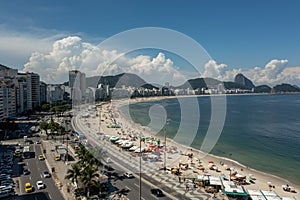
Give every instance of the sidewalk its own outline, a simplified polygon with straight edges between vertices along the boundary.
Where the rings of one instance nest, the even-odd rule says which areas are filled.
[[[55,152],[54,153],[55,149],[52,139],[47,141],[43,140],[41,144],[42,152],[45,148],[47,154],[44,154],[46,164],[50,173],[51,173],[53,178],[56,183],[57,186],[60,190],[66,200],[72,200],[76,198],[71,194],[71,193],[67,191],[67,186],[68,182],[69,181],[64,178],[67,173],[67,171],[70,167],[73,161],[71,162],[66,163],[63,161],[56,161],[54,160]],[[53,167],[55,168],[55,172],[51,172]]]

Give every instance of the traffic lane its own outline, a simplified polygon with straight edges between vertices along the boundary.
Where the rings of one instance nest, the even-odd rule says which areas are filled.
[[[51,200],[47,194],[48,193],[37,192],[39,193],[31,193],[27,194],[27,193],[23,195],[18,197],[14,196],[7,198],[7,200],[14,200],[18,199],[27,200]]]
[[[26,159],[25,162],[27,166],[27,168],[32,172],[28,175],[22,175],[20,179],[20,186],[21,194],[27,194],[25,191],[24,186],[26,182],[30,182],[31,184],[34,188],[34,194],[37,193],[45,193],[48,199],[50,198],[52,199],[63,200],[64,198],[55,184],[54,180],[51,178],[44,178],[42,174],[44,171],[48,171],[48,169],[46,165],[44,160],[38,160],[38,156],[41,152],[39,145],[36,145],[36,146],[32,148],[35,150],[36,154],[35,158]],[[36,182],[40,180],[42,180],[46,186],[46,188],[41,190],[37,190],[36,183]]]
[[[23,160],[24,166],[23,164],[23,169],[25,168],[29,169],[30,173],[29,175],[23,175],[23,173],[20,177],[19,188],[20,186],[20,194],[28,194],[25,191],[25,187],[24,189],[25,183],[29,182],[33,187],[34,182],[33,184],[32,177],[37,175],[35,175],[36,173],[33,167],[35,165],[31,164],[34,162],[35,158],[27,158],[29,159],[25,159]]]
[[[37,159],[35,159],[36,161],[36,165],[38,170],[39,178],[35,181],[42,180],[46,186],[46,188],[41,190],[42,191],[48,192],[49,197],[56,200],[64,199],[61,193],[56,185],[54,180],[53,180],[52,176],[49,178],[45,178],[43,177],[43,173],[44,171],[48,171],[50,173],[46,165],[45,160],[41,161]],[[39,144],[36,144],[35,147],[36,152],[37,156],[42,154],[42,151]]]
[[[119,166],[112,163],[112,167],[115,169],[110,173],[112,173],[112,177],[111,181],[114,186],[115,186],[117,190],[116,193],[121,193],[125,195],[130,199],[136,199],[140,192],[140,184],[139,179],[138,177],[130,178],[126,178],[123,176],[124,172]],[[157,199],[159,198],[151,194],[151,189],[153,189],[151,186],[143,182],[141,184],[141,195],[142,199]],[[158,199],[169,200],[170,198],[163,196]]]

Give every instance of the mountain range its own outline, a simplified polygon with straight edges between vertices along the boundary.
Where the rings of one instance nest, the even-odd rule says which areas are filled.
[[[184,84],[177,86],[171,88],[178,89],[184,89],[189,88],[194,90],[200,88],[217,88],[219,84],[223,84],[225,89],[233,90],[237,89],[246,90],[252,90],[256,93],[269,93],[296,92],[300,92],[300,87],[284,83],[279,85],[277,85],[272,88],[267,85],[263,85],[255,86],[251,80],[246,77],[242,74],[237,74],[233,82],[229,81],[223,82],[219,80],[211,78],[198,78],[187,80]],[[108,85],[112,88],[116,87],[119,88],[123,86],[130,87],[128,86],[135,87],[140,87],[150,89],[158,89],[160,85],[148,83],[136,74],[127,73],[123,73],[113,76],[95,76],[86,78],[86,87],[97,87],[99,84]]]

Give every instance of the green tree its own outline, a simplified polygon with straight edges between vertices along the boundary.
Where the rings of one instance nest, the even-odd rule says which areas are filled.
[[[73,164],[72,166],[73,167],[67,170],[67,175],[66,173],[65,179],[67,179],[71,180],[72,183],[76,183],[77,186],[78,182],[78,181],[81,176],[81,167],[76,163],[77,164]]]
[[[90,190],[90,186],[94,183],[95,184],[97,184],[96,180],[94,178],[98,177],[100,175],[96,172],[98,171],[92,166],[87,166],[82,173],[82,176],[80,178],[81,182],[85,185],[87,190],[86,193],[87,195],[85,196],[89,197]]]
[[[49,128],[51,132],[51,136],[53,137],[54,132],[57,132],[59,128],[60,125],[56,122],[53,122],[55,121],[51,118],[50,122],[48,126],[48,130]]]
[[[49,133],[48,132],[49,124],[46,122],[41,122],[40,125],[40,129],[45,131],[45,132],[47,136],[47,140],[48,139]]]

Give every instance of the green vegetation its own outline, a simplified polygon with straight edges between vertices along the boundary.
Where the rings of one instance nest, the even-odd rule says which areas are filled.
[[[293,85],[282,83],[284,84],[278,85],[277,85],[273,88],[272,92],[278,93],[283,92],[283,93],[296,92],[300,92],[300,88],[295,86],[291,86]]]
[[[44,103],[41,107],[42,110],[45,111],[56,112],[54,113],[64,112],[72,109],[72,106],[71,101],[62,100],[64,101],[59,101],[49,104],[51,103]]]
[[[85,193],[88,198],[90,194],[90,188],[93,186],[100,186],[98,182],[96,180],[96,176],[97,178],[99,174],[97,173],[98,169],[98,166],[102,163],[99,161],[103,155],[102,153],[102,149],[97,148],[93,148],[91,151],[95,153],[96,153],[97,158],[94,157],[92,153],[87,150],[83,145],[80,145],[79,151],[78,149],[77,151],[77,155],[78,161],[74,164],[72,166],[67,172],[65,179],[71,180],[71,181],[77,185],[79,184],[77,183],[82,183],[85,187]]]
[[[257,93],[270,93],[272,89],[272,88],[266,85],[262,85],[255,87],[254,92]]]
[[[53,138],[54,135],[65,135],[66,133],[65,127],[61,126],[60,124],[56,122],[52,119],[52,117],[49,123],[45,122],[41,122],[40,125],[40,129],[45,131],[46,135],[47,135],[47,139],[48,139],[50,135]],[[50,129],[50,133],[49,131]]]

